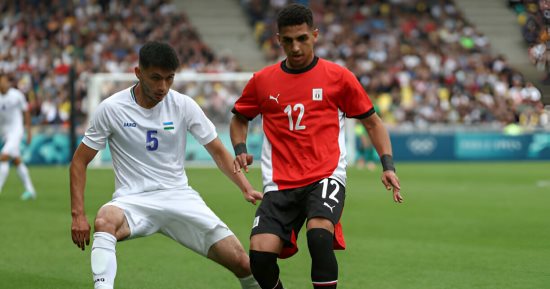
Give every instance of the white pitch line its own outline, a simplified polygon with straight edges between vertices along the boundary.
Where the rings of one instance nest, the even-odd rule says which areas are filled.
[[[540,187],[550,187],[550,180],[540,180],[537,182],[537,186]]]

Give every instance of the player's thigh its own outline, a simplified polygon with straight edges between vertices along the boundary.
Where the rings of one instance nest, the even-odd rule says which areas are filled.
[[[169,201],[164,204],[164,211],[162,219],[167,221],[162,223],[160,227],[160,232],[190,249],[204,256],[208,256],[208,252],[213,245],[229,236],[234,236],[234,234],[228,227],[206,204],[197,192],[191,189],[181,191],[177,194],[170,197]]]
[[[330,226],[329,222],[333,225],[337,224],[339,221],[343,211],[345,200],[345,186],[336,180],[331,178],[327,178],[320,181],[310,192],[308,196],[307,213],[308,224],[307,225],[308,229],[315,227],[331,229],[334,226]]]
[[[273,191],[266,193],[256,213],[251,234],[251,249],[254,250],[267,252],[280,253],[284,246],[294,246],[298,234],[306,219],[306,212],[307,188],[299,188],[295,189],[278,191]]]
[[[94,223],[95,231],[98,232],[106,232],[111,234],[115,236],[119,240],[124,239],[130,235],[130,229],[123,209],[113,205],[107,205],[100,208],[97,215]]]
[[[0,155],[2,155],[2,161],[7,161],[7,160],[20,157],[20,146],[22,139],[22,135],[16,134],[11,134],[6,136],[4,145],[0,151]]]

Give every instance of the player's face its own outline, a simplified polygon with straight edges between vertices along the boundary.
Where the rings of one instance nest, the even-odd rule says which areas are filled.
[[[317,41],[318,31],[310,27],[305,23],[300,25],[288,26],[282,27],[278,34],[278,39],[281,46],[282,46],[287,57],[286,62],[287,67],[294,69],[301,69],[306,67],[313,61],[314,55],[314,43]]]
[[[144,102],[152,107],[158,103],[163,100],[166,95],[171,87],[173,83],[175,75],[175,71],[154,67],[145,68],[136,67],[135,72],[139,80],[140,89],[141,97]]]
[[[10,83],[8,77],[4,75],[3,75],[1,76],[0,77],[0,92],[4,93],[3,94],[7,92],[7,91],[10,87]]]

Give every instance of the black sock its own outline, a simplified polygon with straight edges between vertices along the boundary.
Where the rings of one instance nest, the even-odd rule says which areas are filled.
[[[249,254],[250,256],[250,264],[252,273],[254,277],[262,289],[283,289],[282,283],[279,279],[279,268],[277,264],[277,260],[278,254],[269,252],[265,252],[250,250]]]
[[[338,273],[338,264],[333,249],[333,235],[329,230],[318,228],[314,228],[307,231],[308,246],[312,261],[311,274],[312,283],[315,289],[334,289],[337,287]]]

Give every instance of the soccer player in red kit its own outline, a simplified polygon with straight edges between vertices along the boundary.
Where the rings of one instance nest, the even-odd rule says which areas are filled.
[[[292,4],[282,9],[277,18],[278,39],[288,58],[277,64],[269,66],[254,74],[234,106],[230,132],[236,156],[234,163],[236,172],[243,169],[247,172],[253,157],[246,152],[246,140],[249,121],[261,113],[265,136],[262,150],[261,163],[265,195],[256,213],[251,234],[250,255],[251,267],[254,277],[263,289],[283,288],[279,275],[277,257],[284,258],[292,256],[297,250],[296,239],[302,226],[306,221],[308,247],[312,260],[311,277],[314,288],[336,288],[338,279],[338,267],[336,258],[333,250],[346,248],[339,220],[343,211],[345,196],[346,172],[346,157],[344,131],[344,118],[358,118],[365,127],[381,159],[383,168],[382,181],[387,190],[393,190],[394,202],[402,202],[399,180],[395,173],[389,136],[364,89],[349,70],[314,55],[313,47],[319,32],[314,28],[311,9],[298,4]]]

